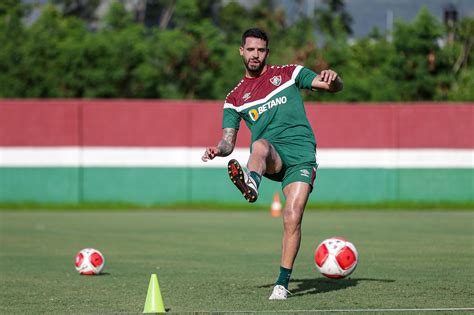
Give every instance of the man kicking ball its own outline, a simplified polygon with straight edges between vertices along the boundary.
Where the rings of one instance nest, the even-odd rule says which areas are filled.
[[[316,157],[316,141],[305,111],[299,89],[321,90],[336,92],[342,90],[344,84],[337,73],[331,70],[324,70],[317,74],[311,70],[299,65],[267,65],[266,60],[269,54],[268,37],[264,31],[254,28],[243,32],[240,51],[245,67],[245,76],[227,96],[224,104],[222,128],[223,132],[222,138],[216,147],[208,147],[202,157],[205,162],[218,156],[223,157],[228,156],[234,149],[241,119],[245,121],[252,134],[251,153],[245,170],[236,159],[228,162],[228,172],[231,180],[249,202],[255,202],[258,198],[258,189],[263,176],[282,183],[282,188],[286,201],[284,209],[284,230],[283,234],[280,272],[269,300],[283,300],[287,298],[289,282],[294,262],[299,249],[301,237],[301,225],[303,214],[309,195],[312,191],[317,169]]]

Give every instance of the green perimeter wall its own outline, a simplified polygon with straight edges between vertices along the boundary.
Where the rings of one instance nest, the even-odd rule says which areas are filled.
[[[5,203],[107,203],[132,203],[146,206],[179,203],[217,202],[222,203],[246,203],[238,191],[228,179],[226,169],[203,168],[27,168],[0,168],[0,200]],[[336,203],[422,202],[439,202],[462,203],[474,201],[473,185],[474,169],[319,169],[316,181],[316,187],[309,202]],[[269,204],[275,192],[281,191],[280,184],[266,179],[262,182],[259,203]]]

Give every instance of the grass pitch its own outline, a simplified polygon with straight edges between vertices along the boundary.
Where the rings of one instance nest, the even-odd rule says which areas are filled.
[[[293,295],[286,301],[267,301],[279,268],[282,220],[273,218],[267,212],[253,211],[216,211],[135,211],[103,212],[69,211],[40,212],[36,211],[0,212],[0,313],[142,313],[150,275],[157,273],[166,309],[170,312],[289,312],[327,310],[421,309],[474,308],[474,290],[472,282],[474,278],[474,211],[307,211],[303,223],[303,238],[290,285]],[[329,236],[344,236],[354,242],[360,254],[359,265],[350,278],[342,280],[330,280],[322,277],[314,268],[313,253],[318,243]],[[93,247],[102,251],[106,259],[105,273],[100,276],[80,276],[74,269],[74,255],[84,247]]]

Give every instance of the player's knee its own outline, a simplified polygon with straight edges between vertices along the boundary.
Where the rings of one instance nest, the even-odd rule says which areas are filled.
[[[270,144],[267,140],[263,139],[261,139],[254,142],[253,141],[252,148],[252,154],[256,154],[264,156],[268,156],[268,155],[270,151]]]
[[[289,209],[285,208],[284,215],[284,225],[286,230],[293,231],[301,229],[302,213],[301,209]]]

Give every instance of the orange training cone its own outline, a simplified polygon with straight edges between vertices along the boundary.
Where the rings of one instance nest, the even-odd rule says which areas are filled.
[[[280,217],[282,214],[282,205],[280,200],[280,196],[278,192],[277,191],[274,195],[272,204],[271,205],[271,215],[274,217]]]

